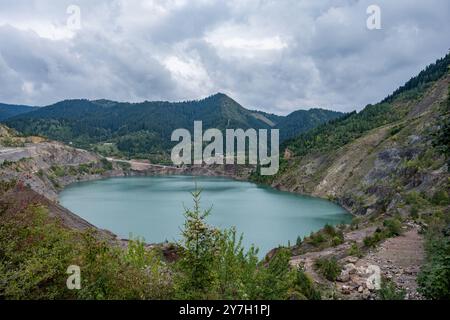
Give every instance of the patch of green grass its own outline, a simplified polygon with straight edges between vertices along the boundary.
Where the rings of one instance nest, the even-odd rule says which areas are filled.
[[[404,195],[404,198],[407,205],[415,205],[419,208],[422,208],[430,205],[430,204],[426,198],[421,194],[415,191],[411,192],[410,192]]]
[[[385,231],[386,233],[386,237],[398,236],[401,235],[402,231],[402,225],[400,220],[395,218],[391,219],[388,219],[383,222],[383,226],[387,229]]]
[[[64,177],[66,174],[64,167],[56,165],[52,165],[54,166],[51,166],[50,170],[53,171],[53,172],[56,177]]]
[[[315,261],[315,265],[314,265],[317,271],[328,280],[331,281],[336,281],[337,277],[341,274],[342,268],[338,262],[336,258],[332,257],[333,258],[320,258]]]
[[[348,252],[349,255],[352,256],[360,258],[363,256],[363,253],[361,249],[358,245],[357,243],[353,243],[350,248]]]
[[[388,238],[397,236],[402,234],[402,225],[400,220],[396,218],[390,218],[392,219],[387,219],[383,222],[383,226],[376,229],[376,231],[370,236],[366,236],[363,240],[364,246],[369,248],[374,247],[379,243],[384,240]]]
[[[301,269],[299,269],[296,274],[296,277],[294,281],[294,288],[290,294],[291,298],[302,300],[321,300],[321,293],[319,289],[317,289],[312,278],[306,273]]]
[[[440,190],[436,192],[435,192],[431,199],[431,203],[434,205],[439,206],[445,206],[450,205],[450,199],[449,192],[445,190]]]
[[[426,262],[423,266],[417,280],[419,287],[419,292],[429,299],[448,300],[450,299],[450,226],[450,216],[439,212],[432,216],[428,222],[428,226],[425,235],[425,240]]]

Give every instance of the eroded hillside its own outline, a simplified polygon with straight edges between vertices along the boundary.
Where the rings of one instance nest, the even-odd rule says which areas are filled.
[[[285,144],[280,173],[271,179],[253,175],[251,179],[268,183],[275,188],[330,199],[340,204],[356,215],[350,226],[327,227],[303,239],[299,238],[291,250],[293,254],[291,264],[305,271],[318,283],[333,290],[337,296],[346,299],[415,299],[448,297],[446,286],[450,278],[448,271],[448,232],[450,208],[449,142],[450,76],[448,72],[435,81],[421,82],[416,79],[427,78],[426,72],[411,80],[416,86],[406,85],[394,95],[377,105],[370,105],[360,112],[320,127]],[[367,282],[377,269],[383,284],[381,289]],[[443,66],[436,64],[427,69],[432,73]],[[450,60],[448,56],[438,62]]]
[[[335,200],[351,211],[357,214],[369,214],[374,212],[401,213],[406,209],[400,206],[409,192],[423,192],[430,197],[436,192],[446,187],[448,175],[446,159],[433,145],[434,136],[440,125],[445,112],[450,77],[446,76],[432,85],[421,97],[415,100],[399,101],[394,102],[393,107],[406,115],[401,119],[374,129],[352,142],[330,152],[316,152],[299,157],[290,158],[286,167],[270,184],[275,187],[293,192],[308,194]]]

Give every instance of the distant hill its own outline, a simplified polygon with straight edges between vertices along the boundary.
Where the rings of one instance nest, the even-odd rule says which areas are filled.
[[[450,53],[429,66],[379,103],[367,106],[359,112],[355,112],[317,127],[292,139],[285,141],[281,148],[280,170],[275,176],[261,176],[258,168],[252,173],[251,180],[287,191],[310,195],[334,201],[356,215],[349,229],[352,234],[357,229],[357,233],[364,234],[359,241],[352,237],[343,236],[343,240],[337,245],[333,243],[324,244],[324,236],[328,231],[313,234],[299,242],[292,250],[294,262],[302,262],[313,257],[340,257],[341,261],[343,255],[355,255],[353,249],[345,253],[351,247],[357,249],[358,263],[373,261],[373,252],[377,251],[386,257],[389,250],[395,247],[395,255],[401,256],[401,252],[407,252],[408,264],[414,260],[412,252],[425,255],[418,260],[416,272],[408,273],[415,285],[407,285],[403,276],[391,277],[394,287],[403,289],[411,300],[415,295],[421,299],[448,299],[450,295],[449,287],[450,217]],[[399,258],[385,262],[381,273],[387,274],[393,270],[403,270],[403,262]],[[393,221],[402,231],[389,234],[387,230]],[[341,292],[348,295],[347,288],[342,287]],[[424,234],[413,240],[414,235]],[[396,238],[403,243],[395,244]]]
[[[409,202],[408,198],[417,194],[429,199],[444,192],[448,195],[448,183],[450,160],[450,53],[429,66],[388,97],[375,105],[369,105],[359,112],[353,112],[334,120],[327,122],[284,142],[281,147],[280,171],[274,176],[262,176],[255,172],[252,177],[253,181],[269,184],[275,187],[334,200],[352,212],[357,214],[382,213],[397,214],[401,212],[400,205]]]
[[[22,105],[16,105],[4,104],[0,103],[0,121],[2,121],[20,114],[27,113],[35,110],[38,108]]]
[[[246,109],[225,94],[219,93],[202,100],[171,103],[162,101],[135,103],[128,103],[105,100],[69,100],[63,101],[6,119],[7,125],[25,134],[40,135],[72,144],[79,147],[92,149],[106,155],[116,155],[134,157],[145,157],[159,155],[164,158],[173,144],[170,140],[171,133],[178,128],[185,128],[192,131],[194,120],[202,120],[204,129],[215,128],[222,130],[229,128],[249,128],[262,129],[279,128],[281,139],[293,137],[327,121],[335,119],[344,114],[338,112],[316,109],[299,111],[285,117]]]
[[[282,130],[280,130],[280,140],[283,141],[295,137],[301,133],[306,132],[303,128],[314,128],[321,124],[326,123],[332,120],[342,117],[343,113],[339,112],[321,109],[312,109],[308,110],[299,110],[292,113],[287,116],[280,119],[278,125]]]
[[[379,127],[401,121],[405,121],[405,117],[411,112],[411,116],[418,116],[425,110],[430,107],[429,105],[435,97],[436,92],[428,93],[428,90],[439,80],[443,81],[448,78],[450,63],[450,53],[446,56],[429,65],[416,76],[410,79],[407,83],[396,90],[390,95],[379,103],[374,105],[368,105],[358,113],[354,112],[333,121],[317,126],[312,130],[298,136],[290,141],[285,141],[285,146],[300,156],[313,152],[322,151],[331,151],[351,142],[372,130]],[[418,101],[422,101],[415,109],[411,109],[411,105]],[[431,96],[424,100],[427,93]]]

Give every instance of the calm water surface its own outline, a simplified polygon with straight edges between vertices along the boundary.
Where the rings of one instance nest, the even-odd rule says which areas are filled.
[[[304,236],[323,227],[327,223],[334,225],[351,220],[351,216],[342,208],[325,200],[282,192],[250,183],[215,177],[165,176],[161,177],[137,177],[115,178],[75,184],[68,187],[60,193],[60,201],[62,205],[98,227],[109,230],[123,238],[129,238],[130,234],[143,237],[148,243],[178,240],[184,219],[184,207],[192,207],[191,191],[195,188],[195,182],[202,190],[202,208],[213,206],[208,222],[215,226],[223,228],[235,226],[239,233],[244,233],[244,245],[254,244],[260,248],[260,256],[281,244],[295,243],[297,236]]]

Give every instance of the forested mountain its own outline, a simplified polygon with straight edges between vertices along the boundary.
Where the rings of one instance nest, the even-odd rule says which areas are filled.
[[[364,238],[362,248],[376,247],[389,236],[381,230],[389,224],[390,218],[395,217],[398,226],[407,229],[406,222],[415,221],[425,235],[425,263],[417,277],[418,292],[428,299],[448,299],[450,295],[449,285],[450,274],[448,266],[450,243],[449,231],[450,210],[450,54],[434,63],[378,104],[366,106],[359,114],[355,112],[317,127],[293,139],[285,141],[281,149],[280,170],[276,176],[260,176],[257,169],[252,176],[252,181],[265,183],[283,190],[330,199],[338,203],[353,213],[361,216],[355,221],[374,221],[379,224],[374,234]],[[316,238],[312,237],[304,242],[308,245]],[[298,253],[304,248],[300,242]],[[419,245],[413,250],[422,250]],[[403,281],[396,279],[398,286]],[[396,247],[396,252],[402,252]]]
[[[21,105],[16,105],[4,104],[0,103],[0,121],[2,121],[20,114],[27,113],[33,111],[37,109],[36,107],[33,107]]]
[[[412,78],[402,86],[396,90],[390,95],[381,102],[391,102],[398,96],[403,93],[407,92],[411,95],[417,94],[417,91],[423,90],[428,84],[439,79],[445,75],[448,71],[448,67],[450,64],[450,54],[447,54],[446,56],[429,65],[422,71],[416,76]]]
[[[279,128],[281,137],[290,137],[306,131],[322,123],[339,117],[343,113],[316,109],[295,112],[286,117],[246,109],[225,94],[220,93],[201,100],[172,103],[168,102],[161,102],[125,103],[106,100],[66,100],[47,107],[43,107],[31,112],[7,119],[7,124],[25,134],[41,135],[85,148],[92,148],[104,154],[146,158],[152,155],[152,160],[161,160],[173,144],[170,140],[171,133],[178,128],[185,128],[192,131],[194,120],[202,120],[204,129],[211,128],[225,129],[248,128],[262,129]]]

